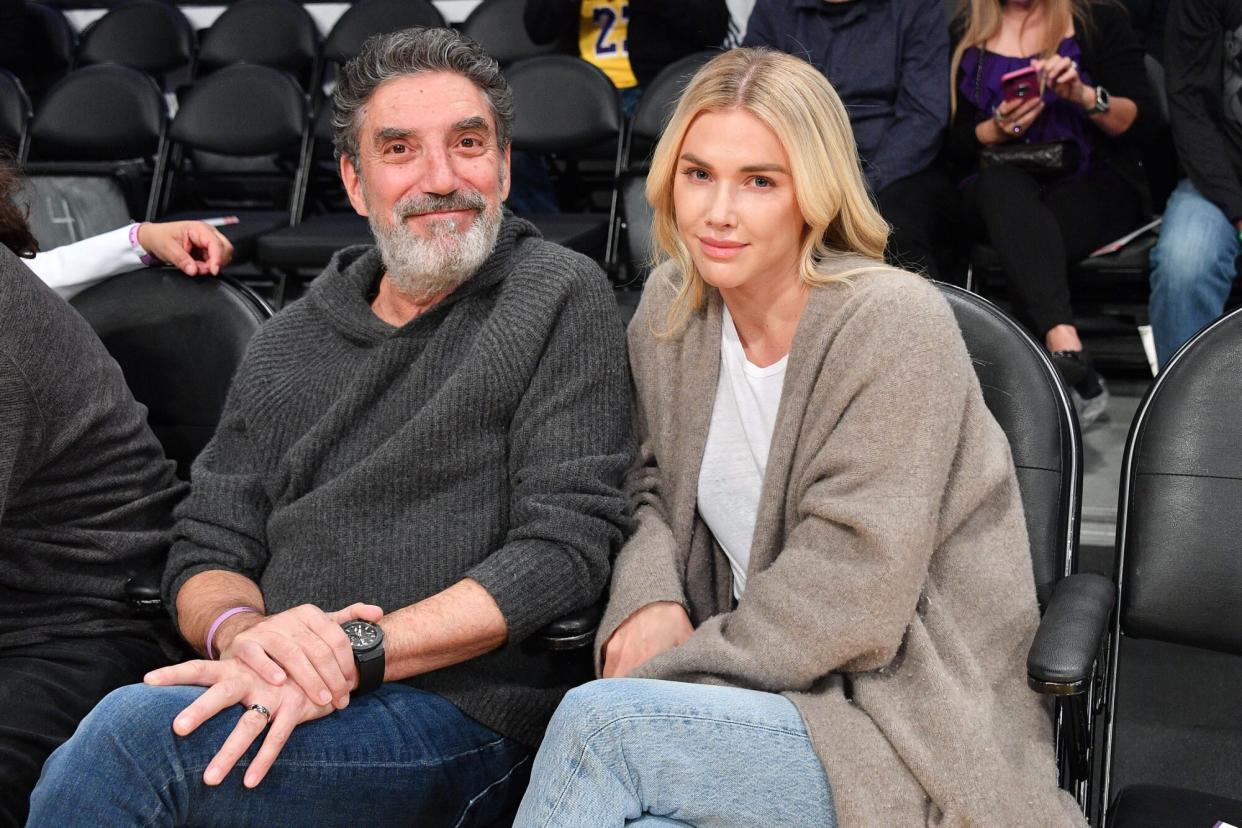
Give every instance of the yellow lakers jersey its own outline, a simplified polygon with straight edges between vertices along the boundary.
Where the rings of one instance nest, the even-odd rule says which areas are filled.
[[[619,90],[637,86],[637,81],[629,61],[628,44],[629,0],[582,0],[580,7],[579,43],[582,58],[595,65],[606,73]]]

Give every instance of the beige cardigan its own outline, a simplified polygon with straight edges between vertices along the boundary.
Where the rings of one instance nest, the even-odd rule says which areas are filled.
[[[697,629],[686,642],[639,667],[634,676],[737,686],[782,693],[798,707],[828,777],[842,826],[1040,826],[1085,824],[1071,797],[1057,788],[1049,710],[1025,682],[1025,658],[1039,618],[1020,498],[1007,439],[986,408],[955,319],[937,289],[917,276],[843,256],[831,268],[874,267],[846,283],[813,289],[793,341],[756,521],[746,593],[733,605],[729,564],[696,512],[697,482],[718,379],[722,304],[717,292],[676,339],[660,339],[677,272],[664,265],[653,274],[628,332],[642,453],[629,478],[637,530],[620,552],[595,652],[630,613],[655,600],[685,605]]]

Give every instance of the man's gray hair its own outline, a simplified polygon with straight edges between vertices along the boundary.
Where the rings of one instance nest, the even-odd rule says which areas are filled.
[[[333,96],[333,122],[335,154],[348,157],[355,170],[360,171],[358,161],[361,112],[377,87],[387,81],[406,76],[443,71],[456,73],[471,81],[485,94],[492,112],[499,147],[503,150],[509,143],[513,117],[513,94],[496,61],[485,52],[479,44],[452,29],[415,27],[369,37],[358,54],[342,68]]]

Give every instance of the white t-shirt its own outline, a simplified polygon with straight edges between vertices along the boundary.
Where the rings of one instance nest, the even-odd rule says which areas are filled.
[[[721,365],[717,391],[698,483],[698,508],[700,515],[727,556],[732,570],[734,597],[740,598],[744,590],[758,506],[788,359],[787,355],[773,365],[761,368],[748,362],[728,308],[723,307]]]
[[[67,300],[83,290],[109,277],[145,267],[140,258],[141,253],[129,241],[130,225],[38,254],[34,258],[21,261],[59,295]]]

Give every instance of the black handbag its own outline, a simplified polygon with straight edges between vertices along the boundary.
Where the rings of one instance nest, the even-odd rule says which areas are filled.
[[[983,169],[1000,164],[1007,164],[1033,174],[1049,176],[1067,174],[1076,171],[1080,161],[1078,144],[1070,140],[1033,143],[1005,143],[981,148],[979,152],[979,168]],[[975,79],[975,101],[981,101],[981,85],[984,59],[986,51],[981,46]]]

